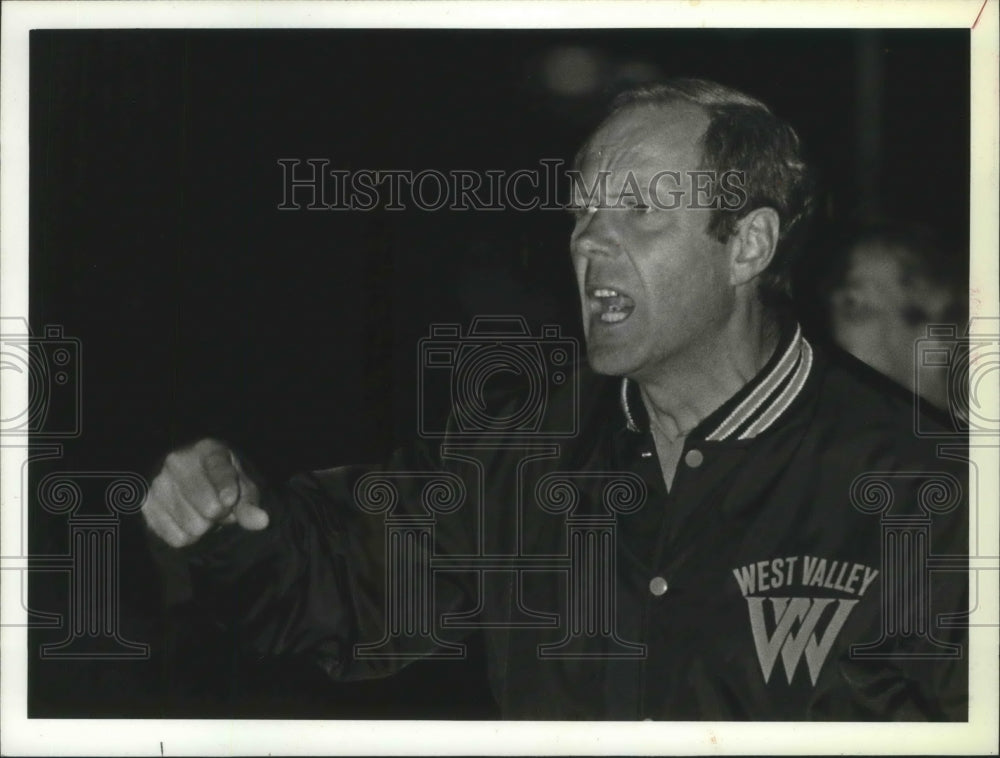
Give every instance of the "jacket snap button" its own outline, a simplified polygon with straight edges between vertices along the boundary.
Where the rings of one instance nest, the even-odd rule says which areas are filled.
[[[700,450],[693,449],[688,451],[685,457],[685,462],[689,467],[696,468],[702,464],[704,457]]]
[[[661,596],[667,592],[668,588],[668,582],[662,577],[657,576],[652,579],[649,584],[650,592],[655,596]]]

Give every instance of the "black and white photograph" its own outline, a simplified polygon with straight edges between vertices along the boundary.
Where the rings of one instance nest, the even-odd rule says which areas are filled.
[[[997,501],[1000,360],[997,273],[997,2],[816,3],[251,3],[11,2],[3,4],[2,412],[3,754],[538,753],[997,753],[998,586]]]

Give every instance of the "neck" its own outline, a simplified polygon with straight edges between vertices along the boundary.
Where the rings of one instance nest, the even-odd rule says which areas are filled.
[[[757,375],[771,357],[778,344],[779,330],[777,319],[755,303],[740,315],[735,314],[723,328],[662,366],[654,375],[637,379],[652,428],[671,442],[681,439],[705,418],[731,398]]]

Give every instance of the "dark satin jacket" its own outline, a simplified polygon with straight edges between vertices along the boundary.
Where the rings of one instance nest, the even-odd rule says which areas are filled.
[[[688,435],[671,488],[667,491],[636,386],[581,371],[543,398],[543,416],[501,437],[454,412],[447,433],[398,452],[381,466],[349,466],[301,475],[264,495],[272,523],[261,533],[225,526],[186,550],[199,596],[223,619],[237,625],[242,643],[262,655],[309,655],[333,678],[354,679],[388,675],[419,656],[463,656],[462,636],[476,628],[485,630],[491,687],[506,719],[830,720],[966,719],[967,667],[962,611],[968,608],[966,440],[914,413],[912,399],[889,390],[859,363],[831,358],[808,343],[793,323],[761,374]]]

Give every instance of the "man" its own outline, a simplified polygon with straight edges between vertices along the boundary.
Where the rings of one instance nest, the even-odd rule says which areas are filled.
[[[459,394],[445,441],[400,451],[381,467],[347,467],[298,476],[281,488],[266,487],[228,447],[210,439],[169,455],[142,509],[149,527],[187,560],[203,598],[260,655],[309,655],[334,678],[349,679],[389,674],[419,656],[462,654],[457,638],[473,627],[485,629],[490,683],[504,717],[542,719],[964,719],[965,672],[958,625],[943,630],[927,621],[964,608],[964,574],[954,572],[954,590],[926,571],[927,552],[965,554],[961,466],[954,475],[915,434],[910,401],[885,392],[859,365],[839,366],[811,347],[780,303],[797,230],[809,204],[808,177],[794,132],[754,99],[707,81],[677,80],[625,95],[578,154],[571,250],[580,292],[590,370],[548,391],[538,435],[496,438],[467,425],[469,399]],[[518,413],[517,399],[490,404],[497,419]],[[562,429],[574,434],[553,443],[543,431]]]
[[[918,340],[927,341],[929,325],[948,325],[961,335],[967,321],[965,283],[958,280],[954,264],[948,258],[942,245],[930,231],[886,224],[867,228],[856,233],[837,249],[831,262],[831,274],[822,294],[831,335],[836,344],[899,384],[918,394],[938,409],[955,411],[955,397],[949,397],[948,380],[952,365],[930,365],[914,359]]]

